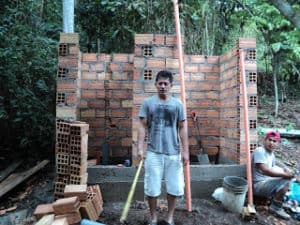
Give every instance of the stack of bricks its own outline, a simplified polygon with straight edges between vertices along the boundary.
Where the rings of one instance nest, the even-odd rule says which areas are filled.
[[[79,198],[80,202],[80,212],[82,217],[94,221],[98,219],[103,210],[103,204],[102,195],[100,189],[98,185],[89,186],[85,185],[66,185],[64,193],[65,197],[75,196]]]
[[[46,204],[42,204],[37,206],[34,212],[35,219],[39,222],[43,219],[47,219],[45,217],[52,215],[54,219],[53,224],[55,223],[63,225],[66,224],[76,224],[80,222],[82,218],[94,221],[98,219],[101,214],[103,210],[103,203],[102,196],[99,185],[88,186],[86,185],[66,185],[64,193],[64,197],[57,200],[53,203]]]
[[[80,62],[81,54],[79,48],[79,34],[72,34],[60,33],[60,39],[58,57],[57,83],[56,108],[56,117],[60,119],[68,120],[73,121],[79,119],[79,112],[81,76],[80,70],[78,68],[80,67],[79,62]]]
[[[67,198],[64,198],[56,200],[53,204],[54,213],[55,215],[55,219],[59,219],[66,218],[69,224],[75,224],[80,222],[81,221],[80,206],[80,202],[78,197],[71,197]]]
[[[87,169],[87,163],[88,153],[87,149],[88,143],[88,135],[89,125],[84,122],[69,122],[61,120],[57,120],[56,125],[56,170],[55,193],[55,197],[56,199],[64,197],[64,189],[67,184],[86,184],[88,176]]]

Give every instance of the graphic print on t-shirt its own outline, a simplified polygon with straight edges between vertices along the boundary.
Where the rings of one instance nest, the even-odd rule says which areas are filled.
[[[162,127],[172,127],[174,122],[174,118],[172,118],[172,112],[171,112],[173,107],[173,109],[174,111],[174,107],[168,106],[170,105],[155,105],[154,110],[151,114],[153,122],[153,123],[155,130],[156,130]]]

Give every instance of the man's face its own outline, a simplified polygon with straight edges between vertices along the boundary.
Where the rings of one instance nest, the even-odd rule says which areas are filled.
[[[158,95],[162,97],[166,97],[168,94],[172,86],[172,85],[169,80],[168,78],[159,78],[155,84],[156,87],[158,92]]]
[[[269,138],[265,138],[264,143],[264,145],[267,151],[272,152],[278,147],[280,142],[279,141],[277,138],[273,137],[267,137]]]

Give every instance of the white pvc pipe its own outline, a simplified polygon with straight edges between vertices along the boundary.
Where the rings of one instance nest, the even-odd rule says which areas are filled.
[[[66,33],[74,33],[74,0],[63,0],[63,32]]]

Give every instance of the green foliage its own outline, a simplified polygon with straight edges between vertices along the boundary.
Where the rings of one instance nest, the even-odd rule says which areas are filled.
[[[53,150],[55,126],[55,94],[57,59],[57,46],[59,17],[53,17],[53,13],[57,15],[59,6],[58,1],[52,1],[45,5],[44,1],[11,1],[4,6],[4,12],[1,16],[0,36],[1,40],[0,45],[0,59],[1,63],[0,72],[1,81],[0,86],[0,114],[1,132],[1,146],[7,148],[14,150],[20,155],[29,153],[33,156],[37,156]],[[55,9],[54,13],[51,9]]]
[[[55,97],[55,88],[56,80],[58,36],[62,26],[62,2],[57,0],[50,1],[36,0],[12,0],[2,2],[0,9],[0,108],[1,140],[2,146],[17,150],[21,153],[33,152],[40,154],[46,149],[51,149],[54,143]],[[257,60],[259,72],[259,95],[273,95],[273,86],[272,74],[274,70],[274,56],[278,59],[280,64],[278,80],[279,92],[282,98],[298,98],[300,94],[300,53],[299,32],[281,15],[279,11],[265,0],[225,1],[193,0],[182,0],[180,6],[180,16],[182,33],[185,37],[185,54],[219,55],[233,48],[236,44],[236,40],[240,37],[253,37],[257,39]],[[175,34],[175,22],[173,8],[173,1],[165,0],[130,0],[126,1],[114,0],[85,0],[78,3],[75,13],[75,31],[80,33],[80,44],[82,52],[102,52],[109,53],[113,52],[132,53],[134,49],[134,33]],[[297,9],[297,1],[288,1]]]
[[[134,33],[169,33],[174,32],[174,18],[172,12],[173,12],[172,1],[165,0],[155,1],[156,0],[148,1],[140,0],[120,1],[116,0],[112,1],[100,0],[88,0],[86,1],[80,1],[76,11],[77,18],[76,19],[77,29],[81,34],[81,45],[82,51],[89,52],[104,52],[108,53],[113,52],[123,52],[132,53],[134,49]],[[100,46],[97,45],[100,40]]]

